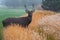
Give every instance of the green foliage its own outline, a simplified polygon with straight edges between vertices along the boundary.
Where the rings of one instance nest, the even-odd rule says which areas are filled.
[[[58,11],[60,10],[60,0],[44,0],[46,1],[42,0],[42,8],[47,10]]]

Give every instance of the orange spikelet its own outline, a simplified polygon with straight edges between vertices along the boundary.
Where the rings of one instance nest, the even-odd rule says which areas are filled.
[[[38,25],[37,21],[41,19],[46,16],[53,15],[55,14],[55,12],[43,10],[38,10],[34,12],[32,16],[32,21],[29,26],[31,26],[28,28],[30,28],[34,27]]]
[[[54,14],[56,15],[47,16],[43,18],[38,21],[40,28],[42,28],[44,31],[45,32],[49,34],[54,34],[54,38],[55,36],[56,40],[60,40],[60,14]]]
[[[13,25],[15,26],[12,25],[11,26],[7,26],[9,27],[3,29],[3,39],[6,40],[44,40],[40,37],[42,36],[39,36],[39,34],[33,31],[31,31],[31,30],[27,28],[23,28],[17,25]]]

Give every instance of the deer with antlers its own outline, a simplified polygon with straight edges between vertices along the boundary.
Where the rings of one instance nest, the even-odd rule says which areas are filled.
[[[35,10],[34,8],[34,4],[32,5],[33,9],[31,11],[29,10],[28,9],[26,5],[24,5],[25,9],[25,12],[29,15],[25,17],[15,18],[8,18],[2,21],[3,27],[5,27],[12,24],[18,24],[24,27],[29,27],[27,26],[31,23],[32,19],[32,15]]]

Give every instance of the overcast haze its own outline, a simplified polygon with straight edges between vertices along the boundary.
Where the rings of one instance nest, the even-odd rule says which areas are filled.
[[[23,6],[25,4],[27,4],[29,6],[34,3],[36,5],[41,4],[42,0],[19,0],[20,2],[19,1],[20,4],[18,5]],[[7,6],[4,4],[4,1],[8,1],[6,0],[0,0],[0,7]],[[11,3],[13,4],[15,0],[14,1],[12,0],[12,2]],[[17,2],[14,3],[17,5]],[[7,2],[7,4],[8,4],[8,3]],[[3,6],[2,5],[3,3]],[[10,1],[11,1],[11,0],[10,0]]]

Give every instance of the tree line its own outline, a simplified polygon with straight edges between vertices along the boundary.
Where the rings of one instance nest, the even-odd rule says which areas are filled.
[[[26,4],[29,6],[33,4],[34,2],[35,5],[40,4],[42,3],[41,7],[46,10],[59,11],[60,11],[60,0],[3,0],[3,2],[2,2],[5,6],[14,8],[21,7],[22,5],[22,7]]]
[[[40,1],[42,0],[3,0],[2,4],[3,2],[3,6],[4,5],[8,7],[10,7],[14,8],[24,6],[26,4],[29,6],[33,4],[34,3],[36,5],[42,2]]]

